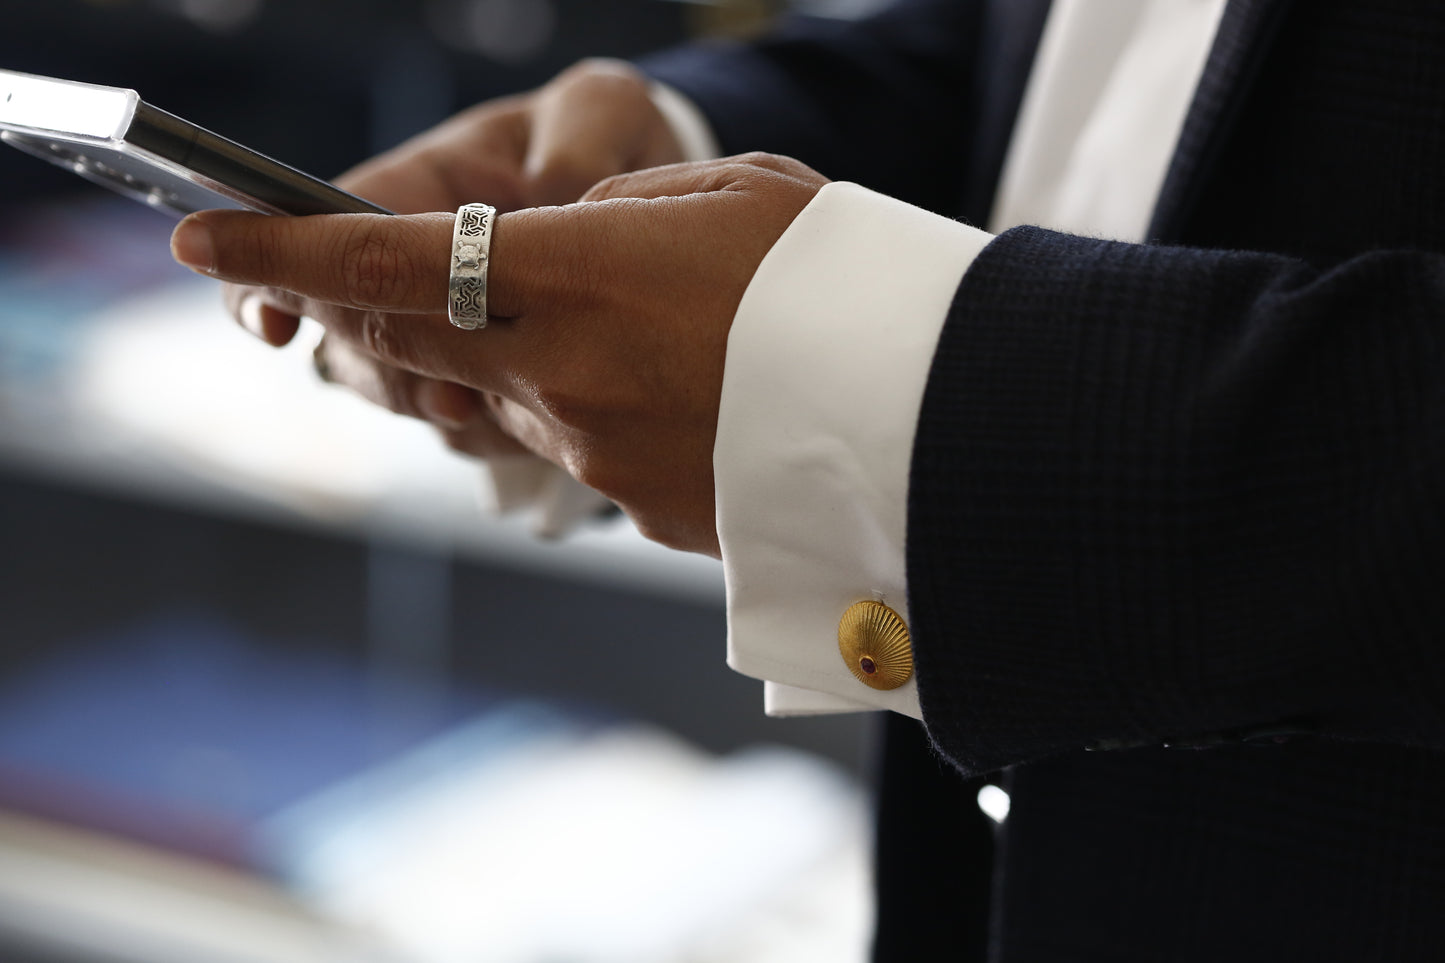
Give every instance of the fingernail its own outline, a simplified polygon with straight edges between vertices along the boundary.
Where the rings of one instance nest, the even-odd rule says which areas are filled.
[[[252,296],[244,299],[240,306],[239,319],[243,327],[249,332],[263,341],[267,341],[262,314],[262,304],[260,298]]]
[[[192,217],[188,217],[179,224],[173,233],[171,243],[173,257],[180,263],[194,270],[207,274],[214,274],[214,245],[210,230],[204,223]]]

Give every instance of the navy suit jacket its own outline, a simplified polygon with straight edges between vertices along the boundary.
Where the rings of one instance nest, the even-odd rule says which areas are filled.
[[[983,252],[960,285],[934,360],[916,436],[909,493],[908,581],[926,747],[905,721],[890,721],[880,804],[878,959],[1112,960],[1445,960],[1445,176],[1445,5],[1436,0],[1230,0],[1144,244],[1124,244],[1022,227],[1004,233]],[[660,57],[648,69],[692,95],[712,121],[727,152],[762,149],[795,155],[831,177],[852,180],[977,224],[985,219],[1045,11],[1037,0],[913,0],[860,25],[800,23],[755,46],[706,48]],[[1011,815],[995,834],[978,817],[971,796],[980,778],[1000,779],[1012,796]]]

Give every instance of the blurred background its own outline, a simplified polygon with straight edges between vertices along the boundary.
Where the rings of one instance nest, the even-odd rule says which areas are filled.
[[[171,221],[15,151],[0,150],[0,956],[14,963],[223,963],[861,960],[870,928],[867,716],[770,721],[761,712],[761,686],[725,668],[722,576],[716,563],[652,547],[617,519],[553,543],[535,538],[528,517],[495,520],[480,508],[474,469],[445,451],[425,427],[387,415],[315,382],[306,341],[276,353],[223,317],[214,286],[172,265],[166,250]],[[789,6],[820,16],[858,16],[871,1],[476,0],[16,0],[6,3],[0,67],[139,90],[147,101],[312,173],[327,177],[478,100],[535,86],[582,55],[634,56],[697,36],[757,32]]]

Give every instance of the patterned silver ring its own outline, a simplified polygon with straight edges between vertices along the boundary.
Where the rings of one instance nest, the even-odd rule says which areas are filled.
[[[449,280],[448,316],[451,323],[459,328],[470,330],[485,328],[487,320],[487,276],[490,244],[497,209],[487,204],[473,203],[459,207],[455,221]]]

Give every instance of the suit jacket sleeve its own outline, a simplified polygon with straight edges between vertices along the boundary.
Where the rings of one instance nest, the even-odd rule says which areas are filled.
[[[1382,18],[1342,5],[1298,5],[1253,87],[1207,175],[1193,174],[1199,213],[1175,236],[1208,247],[1122,244],[1022,228],[1003,233],[972,265],[958,290],[932,366],[916,436],[909,493],[908,587],[923,716],[932,738],[960,768],[974,773],[1077,748],[1239,740],[1297,730],[1337,739],[1445,747],[1444,534],[1440,509],[1445,482],[1445,260],[1441,259],[1439,93],[1445,90],[1436,7],[1410,4],[1410,17]],[[701,103],[728,150],[760,148],[796,154],[826,172],[948,211],[946,182],[977,175],[965,158],[985,100],[967,65],[978,43],[978,4],[902,3],[885,23],[789,35],[758,48],[720,49],[655,71]],[[888,130],[905,149],[870,160],[849,150]],[[965,104],[957,127],[936,123],[950,101]]]
[[[708,118],[724,154],[761,150],[799,158],[833,180],[851,180],[933,210],[953,211],[961,194],[960,173],[969,162],[972,92],[977,72],[975,52],[983,16],[980,3],[969,0],[904,0],[861,22],[801,17],[785,20],[775,32],[753,44],[717,43],[692,46],[653,55],[640,63],[650,75],[685,92]]]
[[[1442,493],[1445,489],[1445,258],[1416,251],[1372,252],[1324,268],[1278,256],[1111,243],[1020,227],[999,237],[977,258],[960,287],[934,361],[916,439],[910,487],[908,567],[922,706],[932,736],[963,769],[976,772],[1080,747],[1203,741],[1296,728],[1338,738],[1441,747],[1445,683]]]

